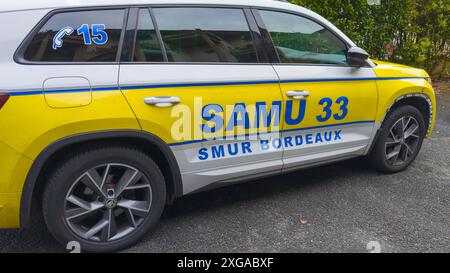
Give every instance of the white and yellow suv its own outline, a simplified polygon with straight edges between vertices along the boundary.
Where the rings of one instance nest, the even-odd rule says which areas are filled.
[[[435,118],[435,96],[427,73],[423,70],[373,60],[332,24],[312,11],[280,1],[258,0],[84,0],[76,1],[42,0],[38,1],[17,0],[0,3],[0,146],[0,228],[28,227],[40,210],[51,233],[63,244],[72,241],[79,241],[83,251],[114,251],[130,246],[155,226],[166,204],[181,196],[240,181],[284,173],[365,155],[376,169],[388,173],[401,172],[414,161],[421,148],[423,139],[431,134]]]

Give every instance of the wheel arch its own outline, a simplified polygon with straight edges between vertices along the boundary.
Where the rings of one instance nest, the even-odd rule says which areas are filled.
[[[382,120],[380,124],[382,126],[387,117],[390,112],[399,107],[405,105],[410,105],[418,109],[422,114],[425,120],[427,128],[427,135],[432,127],[433,117],[434,110],[432,101],[426,94],[422,93],[413,93],[411,94],[407,94],[399,97],[395,99],[393,103],[388,107]]]
[[[403,105],[410,105],[415,107],[423,114],[427,128],[427,136],[431,133],[433,121],[434,110],[432,101],[426,94],[422,93],[412,93],[397,97],[390,105],[385,112],[383,117],[380,122],[380,127],[377,131],[370,146],[366,153],[367,154],[371,154],[373,149],[377,142],[385,121],[390,112],[399,107]]]
[[[168,196],[168,203],[172,203],[175,198],[182,196],[183,192],[182,181],[180,170],[174,154],[166,143],[155,135],[134,130],[120,130],[116,131],[106,131],[85,133],[64,138],[53,143],[41,152],[34,162],[28,174],[23,188],[20,209],[20,221],[21,227],[27,228],[31,225],[32,215],[40,206],[40,200],[46,179],[56,166],[50,162],[58,162],[63,159],[76,148],[84,147],[90,145],[110,143],[112,145],[129,145],[137,148],[141,150],[151,157],[158,165],[161,169],[165,178]]]

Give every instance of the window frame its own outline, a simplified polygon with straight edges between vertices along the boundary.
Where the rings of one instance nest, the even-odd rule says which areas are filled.
[[[253,7],[252,12],[264,37],[266,47],[271,47],[268,50],[273,58],[275,58],[275,62],[273,64],[285,66],[309,66],[348,67],[359,67],[357,68],[371,67],[367,61],[365,66],[353,66],[349,64],[331,64],[309,63],[282,63],[277,51],[271,35],[266,26],[259,12],[260,11],[267,11],[276,12],[298,16],[311,21],[319,25],[331,33],[346,46],[347,52],[352,46],[337,33],[333,30],[329,28],[319,20],[308,15],[293,11],[281,9],[273,8],[257,7]]]
[[[279,12],[299,16],[312,21],[320,25],[324,28],[329,31],[344,43],[348,50],[352,46],[344,38],[321,22],[320,20],[303,13],[279,8],[264,7],[244,5],[220,4],[139,4],[137,5],[121,5],[105,6],[77,7],[54,9],[48,12],[36,25],[25,38],[18,47],[13,58],[16,63],[24,65],[131,65],[147,65],[151,64],[168,65],[273,65],[296,66],[321,66],[344,67],[356,67],[350,65],[336,64],[296,63],[281,63],[275,48],[272,38],[260,16],[259,10],[263,10]],[[224,8],[241,9],[247,21],[257,56],[257,63],[212,62],[168,62],[166,50],[153,12],[153,8]],[[38,62],[25,60],[24,53],[40,29],[56,14],[70,12],[105,10],[117,10],[120,9],[124,10],[124,21],[117,56],[115,62]],[[140,9],[148,9],[163,52],[164,62],[134,62],[133,57],[137,28],[138,13]],[[359,68],[372,67],[368,61],[365,66]]]
[[[52,10],[43,17],[36,25],[26,37],[19,46],[14,55],[14,61],[19,64],[28,65],[119,65],[122,52],[123,46],[129,14],[130,6],[109,6],[91,7],[69,8],[58,9]],[[124,16],[122,26],[122,30],[120,40],[118,45],[118,49],[115,61],[111,62],[64,62],[32,61],[26,60],[24,56],[26,51],[38,33],[47,22],[52,19],[54,15],[65,13],[69,13],[89,11],[106,11],[109,10],[124,10]]]
[[[257,24],[255,19],[251,12],[251,8],[247,6],[231,5],[198,4],[157,4],[153,5],[146,5],[132,6],[132,8],[140,9],[145,8],[149,9],[152,20],[163,54],[164,62],[135,62],[132,57],[125,58],[121,59],[121,64],[145,65],[152,64],[183,65],[257,65],[264,64],[268,65],[271,64],[267,53],[265,49],[260,43],[261,37],[260,29]],[[244,63],[246,62],[169,62],[166,49],[161,34],[160,29],[153,10],[157,8],[199,8],[236,9],[242,11],[247,23],[258,62]],[[134,47],[136,42],[137,24],[137,19],[134,29],[135,32],[133,46]],[[133,53],[134,49],[132,49]]]
[[[126,32],[123,45],[122,46],[122,54],[120,58],[120,64],[162,64],[168,62],[167,57],[166,50],[163,44],[159,29],[155,22],[152,9],[148,6],[134,6],[129,8],[129,12],[128,21],[126,27]],[[138,30],[138,26],[140,18],[140,10],[146,10],[153,24],[154,29],[162,52],[163,62],[138,62],[134,61],[134,56],[136,44]]]

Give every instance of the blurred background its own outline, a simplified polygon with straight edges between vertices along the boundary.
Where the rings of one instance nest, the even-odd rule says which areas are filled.
[[[370,53],[373,59],[389,61],[422,68],[426,70],[435,80],[447,81],[450,77],[450,52],[449,35],[450,31],[449,24],[450,0],[314,0],[289,0],[289,2],[303,6],[316,12],[326,18],[338,27],[358,45]]]

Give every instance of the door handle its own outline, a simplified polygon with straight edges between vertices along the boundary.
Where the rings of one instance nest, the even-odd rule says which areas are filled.
[[[301,100],[304,99],[310,95],[309,91],[303,90],[296,90],[292,91],[287,91],[286,94],[287,96],[297,100]]]
[[[145,104],[163,108],[166,107],[170,107],[181,102],[180,98],[177,97],[163,96],[159,97],[153,97],[145,98],[144,100]]]

